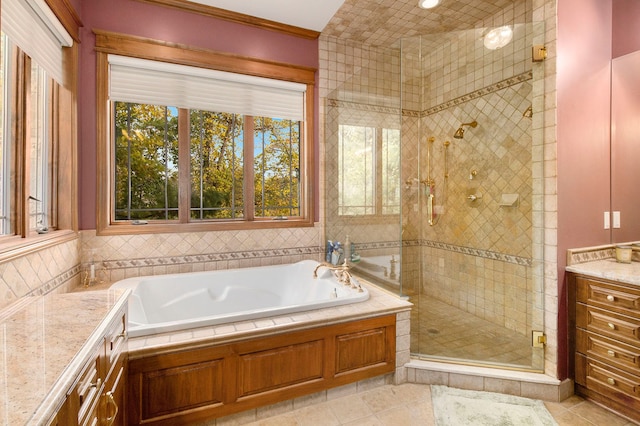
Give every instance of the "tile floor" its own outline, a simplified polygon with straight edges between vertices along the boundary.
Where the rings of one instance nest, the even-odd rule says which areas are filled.
[[[256,420],[254,411],[243,413],[217,420],[216,425],[295,426],[371,425],[407,426],[414,425],[434,425],[430,386],[418,384],[403,384],[398,386],[386,385],[359,393],[342,396],[323,401],[301,399],[298,403],[294,400],[294,409],[260,420]],[[574,396],[560,403],[545,403],[549,411],[560,426],[630,426],[635,424],[577,396]]]
[[[439,359],[445,358],[492,364],[508,365],[514,367],[531,368],[533,353],[529,337],[495,324],[440,301],[426,296],[411,296],[409,300],[416,305],[411,314],[411,348],[412,356],[417,357],[423,356]]]

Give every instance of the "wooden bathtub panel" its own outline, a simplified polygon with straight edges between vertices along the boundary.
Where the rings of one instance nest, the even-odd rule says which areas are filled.
[[[323,376],[323,362],[324,340],[317,340],[299,344],[276,348],[249,354],[241,355],[238,367],[238,397],[240,398],[254,394],[314,380],[321,380]]]
[[[347,372],[356,369],[379,364],[384,364],[387,360],[387,328],[381,327],[360,332],[337,336],[336,339],[336,373],[338,374]]]
[[[197,342],[197,347],[182,345],[174,349],[164,348],[157,353],[147,352],[130,358],[127,414],[130,425],[187,425],[210,420],[223,416],[309,394],[395,371],[395,314],[333,325],[254,338],[243,341],[223,344]]]

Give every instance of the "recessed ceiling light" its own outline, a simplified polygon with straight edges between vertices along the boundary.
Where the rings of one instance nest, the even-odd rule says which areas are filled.
[[[488,32],[484,37],[484,45],[487,49],[494,50],[501,48],[507,45],[511,40],[513,36],[513,32],[510,26],[504,26],[502,27],[495,28]]]
[[[438,5],[440,0],[419,0],[418,3],[420,8],[427,9],[432,8]]]

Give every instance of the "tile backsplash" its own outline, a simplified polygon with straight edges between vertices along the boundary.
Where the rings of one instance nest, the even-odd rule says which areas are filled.
[[[97,277],[100,281],[111,282],[136,276],[191,272],[210,270],[239,268],[296,262],[305,259],[320,260],[323,254],[321,227],[317,226],[312,228],[300,228],[265,230],[153,234],[135,235],[97,236],[94,230],[81,231],[81,266],[85,272],[92,261],[96,264]]]
[[[79,238],[29,254],[0,264],[0,309],[25,296],[40,295],[52,292],[66,292],[78,285],[80,278],[79,273],[80,269]]]

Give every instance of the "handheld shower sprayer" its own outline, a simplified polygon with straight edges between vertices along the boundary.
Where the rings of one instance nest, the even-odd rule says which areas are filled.
[[[473,128],[477,127],[478,124],[476,120],[473,121],[469,123],[462,123],[460,127],[457,129],[453,137],[457,139],[463,139],[464,135],[464,131],[463,127],[465,126],[469,126]]]

